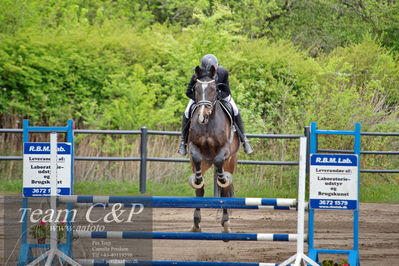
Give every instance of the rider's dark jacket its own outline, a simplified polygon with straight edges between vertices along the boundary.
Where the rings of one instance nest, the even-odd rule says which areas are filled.
[[[218,66],[216,75],[215,79],[219,92],[219,96],[222,100],[230,95],[230,91],[228,75],[228,71],[222,66]],[[194,94],[194,88],[193,88],[196,82],[197,78],[195,74],[194,74],[191,79],[187,86],[186,95],[191,99],[195,101]]]

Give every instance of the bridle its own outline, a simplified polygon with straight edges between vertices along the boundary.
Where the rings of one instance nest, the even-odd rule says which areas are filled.
[[[204,93],[203,95],[203,99],[197,102],[196,103],[197,106],[205,106],[210,109],[213,109],[214,106],[217,101],[217,97],[216,96],[215,100],[211,101],[204,99]],[[203,89],[205,85],[208,85],[212,83],[215,83],[215,79],[208,81],[202,81],[198,79],[195,81],[199,83],[203,86]]]
[[[205,108],[208,109],[208,116],[212,114],[214,107],[217,101],[217,97],[212,101],[206,100],[205,97],[205,90],[208,85],[212,83],[215,83],[215,79],[208,81],[202,81],[198,79],[197,78],[196,82],[201,84],[202,86],[203,93],[202,95],[202,99],[197,102],[193,110],[193,112],[199,107],[200,107],[199,118],[200,123],[204,123],[206,124],[207,119],[204,117],[203,112]]]

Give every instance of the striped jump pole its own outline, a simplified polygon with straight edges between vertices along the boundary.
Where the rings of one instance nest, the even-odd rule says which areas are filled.
[[[247,209],[270,210],[297,210],[297,206],[269,206],[257,205],[252,206],[232,205],[224,205],[223,208],[230,209]],[[197,206],[196,204],[188,206],[186,205],[172,204],[166,205],[168,204],[154,204],[150,206],[153,208],[200,208],[203,206],[199,204]],[[99,207],[103,208],[115,206],[113,205],[118,204],[122,204],[120,203],[75,203],[75,206],[80,207],[84,207],[88,208],[92,206],[95,207]],[[129,208],[134,207],[136,203],[123,203],[122,206],[123,207]],[[205,208],[212,208],[216,209],[221,208],[220,205],[211,205],[207,204]],[[307,203],[305,206],[305,211],[307,208]]]
[[[149,265],[155,266],[172,265],[182,266],[197,265],[205,265],[234,266],[238,265],[247,266],[260,266],[291,265],[300,266],[304,262],[313,266],[318,266],[318,264],[307,257],[304,253],[304,242],[306,237],[304,232],[305,190],[306,146],[306,138],[301,137],[300,142],[300,154],[299,167],[298,200],[278,198],[273,199],[269,198],[213,198],[207,197],[203,198],[195,197],[160,197],[114,196],[58,196],[59,202],[72,203],[99,204],[104,207],[113,204],[124,204],[124,206],[133,207],[133,205],[142,204],[143,206],[159,208],[165,207],[174,208],[178,207],[193,208],[232,208],[232,207],[245,209],[248,208],[262,208],[267,205],[269,208],[282,207],[286,207],[290,208],[294,206],[298,208],[297,234],[255,234],[233,233],[187,233],[165,232],[124,232],[120,231],[112,232],[98,232],[76,231],[74,235],[84,238],[150,239],[199,240],[216,240],[257,241],[297,241],[297,253],[282,263],[251,263],[229,262],[205,262],[183,261],[151,261],[129,260],[101,260],[90,259],[76,260],[82,265],[96,266]]]
[[[152,261],[130,260],[103,260],[85,259],[76,260],[82,265],[85,266],[136,266],[140,265],[157,266],[175,265],[178,266],[199,266],[203,265],[208,266],[277,266],[280,264],[274,263],[251,263],[229,262],[213,262],[205,261],[201,262],[189,261]]]
[[[87,238],[128,239],[153,239],[176,240],[212,240],[235,241],[297,241],[297,234],[276,234],[242,233],[195,233],[185,232],[181,233],[177,232],[137,232],[115,231],[75,231],[74,234],[75,237],[83,238]]]
[[[164,197],[154,196],[150,197],[130,196],[86,196],[72,195],[70,196],[59,196],[58,198],[60,202],[69,203],[120,203],[124,204],[135,203],[142,204],[149,207],[154,206],[167,206],[183,205],[189,208],[227,208],[226,206],[248,206],[267,206],[290,207],[296,205],[296,199],[272,198],[221,198],[201,197],[203,198],[195,197]]]
[[[297,250],[296,254],[292,256],[279,265],[284,266],[291,264],[289,263],[294,263],[295,266],[300,266],[304,261],[305,265],[319,266],[319,264],[314,261],[304,254],[304,242],[305,238],[304,229],[304,224],[305,220],[304,218],[305,206],[304,208],[305,200],[305,196],[306,162],[306,157],[307,141],[306,137],[300,137],[300,150],[299,167],[298,190],[298,201],[297,224],[297,232],[298,236],[297,241]]]

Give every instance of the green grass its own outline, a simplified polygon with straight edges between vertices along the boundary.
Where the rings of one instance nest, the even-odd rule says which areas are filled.
[[[22,180],[20,179],[16,180],[8,181],[2,180],[0,183],[0,193],[5,194],[13,194],[22,193],[22,185],[23,187]]]
[[[375,184],[366,185],[362,185],[360,190],[360,194],[361,202],[365,202],[386,203],[399,203],[399,184],[377,183],[373,183]]]
[[[243,197],[296,198],[296,184],[290,184],[284,183],[280,185],[269,186],[268,180],[252,180],[237,178],[235,185],[235,197]],[[79,182],[75,184],[75,189],[74,194],[87,195],[140,195],[138,183],[107,181],[100,181],[98,182]],[[399,184],[376,183],[362,185],[361,190],[361,202],[390,203],[399,203]],[[195,196],[194,190],[188,185],[186,181],[178,183],[173,182],[169,183],[156,183],[149,181],[147,183],[147,191],[146,195],[163,196]],[[16,194],[21,193],[22,180],[14,180],[12,181],[3,181],[0,185],[0,193],[5,194]],[[205,196],[213,197],[213,184],[206,186],[206,191]]]

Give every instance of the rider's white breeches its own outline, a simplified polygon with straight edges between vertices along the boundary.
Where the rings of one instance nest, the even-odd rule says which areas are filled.
[[[234,112],[234,116],[237,116],[239,113],[239,111],[236,104],[234,100],[231,96],[229,96],[223,99],[228,102],[232,105],[232,107]],[[189,114],[191,107],[195,102],[191,99],[190,100],[188,104],[184,113],[186,118],[189,118]]]
[[[188,104],[184,113],[186,118],[188,119],[189,118],[189,114],[191,106],[195,103],[191,98]]]

